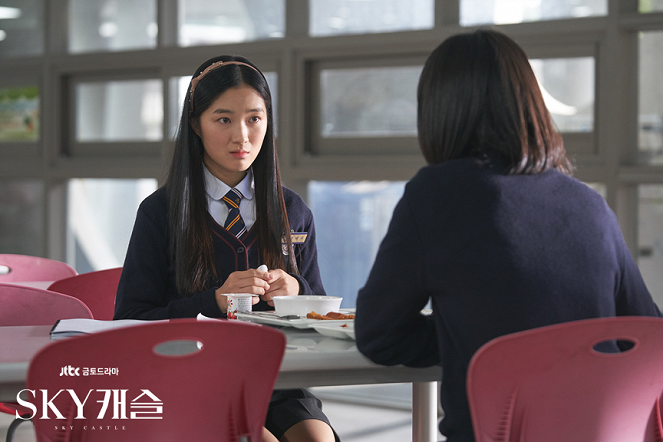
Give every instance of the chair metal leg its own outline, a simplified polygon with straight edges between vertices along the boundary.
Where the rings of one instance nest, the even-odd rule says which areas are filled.
[[[25,420],[16,418],[11,423],[8,428],[6,438],[6,442],[13,442],[14,439],[14,435],[17,428],[23,421]]]
[[[13,442],[15,430],[22,421],[21,419],[14,419],[8,427],[8,428],[6,436],[6,442]]]

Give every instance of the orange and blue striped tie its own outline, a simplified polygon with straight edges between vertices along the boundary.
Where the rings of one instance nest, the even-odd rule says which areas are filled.
[[[222,198],[223,202],[228,206],[229,213],[224,225],[227,230],[234,235],[239,238],[247,231],[243,220],[240,214],[239,205],[242,197],[240,192],[233,188]]]

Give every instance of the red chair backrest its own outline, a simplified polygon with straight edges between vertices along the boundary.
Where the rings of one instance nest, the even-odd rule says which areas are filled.
[[[285,349],[285,335],[276,329],[235,321],[181,319],[164,322],[160,321],[56,341],[43,349],[32,359],[27,376],[27,388],[36,393],[28,397],[37,411],[34,422],[38,441],[64,440],[93,442],[102,441],[238,441],[243,436],[254,442],[261,441],[267,409]],[[202,342],[202,349],[185,355],[170,356],[154,351],[163,342],[190,340]],[[59,391],[64,390],[51,402],[66,420],[57,420],[54,410],[48,406],[42,409],[43,390],[48,391],[48,401]],[[78,409],[68,390],[74,390],[81,403],[90,394],[82,409],[82,419],[77,419]],[[101,415],[105,399],[108,406]],[[98,374],[89,374],[93,367]]]
[[[56,281],[48,287],[48,290],[66,294],[74,297],[84,302],[92,312],[95,319],[102,320],[113,320],[114,312],[115,299],[122,268],[120,267],[111,269],[89,272]]]
[[[86,305],[74,297],[41,289],[0,283],[0,326],[54,325],[57,320],[75,318],[92,318],[92,314]]]
[[[53,281],[72,276],[77,275],[76,270],[64,262],[34,256],[10,254],[0,254],[0,282],[39,281]]]
[[[566,441],[598,442],[649,441],[661,441],[663,433],[660,399],[663,392],[663,319],[646,317],[618,317],[581,320],[534,329],[499,337],[481,347],[473,357],[468,370],[467,390],[476,442],[519,441],[553,442]],[[623,340],[635,343],[634,348],[620,353],[601,353],[594,350],[595,344],[609,340]]]

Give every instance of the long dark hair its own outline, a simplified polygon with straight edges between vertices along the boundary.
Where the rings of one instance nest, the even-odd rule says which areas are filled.
[[[246,85],[257,91],[264,100],[267,114],[267,130],[261,149],[252,166],[255,184],[256,214],[256,224],[261,262],[271,268],[280,268],[291,273],[298,273],[291,242],[289,224],[283,194],[274,137],[272,103],[271,94],[266,79],[254,65],[245,58],[237,56],[219,56],[206,61],[194,72],[193,79],[199,78],[191,97],[191,82],[184,103],[173,155],[166,183],[169,202],[170,249],[175,268],[177,289],[182,297],[210,288],[218,279],[214,261],[214,255],[205,188],[204,171],[204,145],[190,124],[199,124],[200,115],[222,94],[230,88]],[[205,75],[199,76],[207,67],[220,61],[224,62],[233,61],[247,64],[226,64],[210,69]],[[282,250],[282,238],[286,241],[289,252],[285,260]]]
[[[535,174],[552,167],[570,175],[574,169],[566,154],[561,135],[557,132],[543,99],[538,83],[525,53],[515,41],[503,34],[492,30],[478,30],[474,32],[456,35],[447,39],[431,53],[423,69],[418,88],[418,127],[420,147],[428,164],[440,163],[448,160],[485,154],[504,158],[508,164],[507,172],[511,174]]]

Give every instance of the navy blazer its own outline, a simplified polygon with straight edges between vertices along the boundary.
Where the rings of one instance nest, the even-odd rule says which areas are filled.
[[[187,297],[181,297],[176,288],[174,267],[169,249],[168,206],[167,194],[163,186],[144,200],[139,207],[117,292],[115,310],[115,319],[158,319],[195,317],[200,313],[209,317],[225,317],[217,305],[213,290],[223,283],[230,273],[257,267],[262,264],[257,244],[256,225],[239,240],[216,222],[209,216],[213,237],[214,257],[219,280],[217,286]],[[295,232],[307,232],[306,241],[302,244],[294,245],[300,275],[291,275],[298,280],[303,294],[312,295],[325,295],[318,267],[315,229],[312,213],[298,194],[284,187],[283,192],[291,230]],[[263,300],[252,307],[257,310],[272,309]]]
[[[465,390],[466,372],[471,357],[480,346],[497,336],[550,324],[588,318],[621,315],[661,316],[624,241],[616,217],[601,196],[583,183],[555,170],[533,175],[505,175],[498,161],[475,159],[459,159],[422,168],[407,185],[403,197],[398,204],[367,281],[358,294],[355,327],[357,346],[367,357],[380,364],[422,366],[443,364],[441,403],[446,415],[439,428],[449,442],[474,440]],[[433,314],[427,317],[419,313],[431,300]]]

